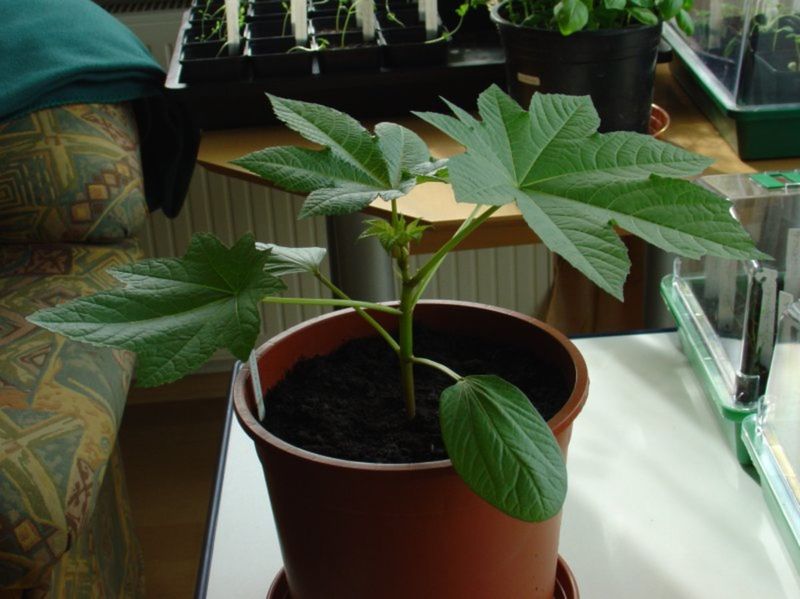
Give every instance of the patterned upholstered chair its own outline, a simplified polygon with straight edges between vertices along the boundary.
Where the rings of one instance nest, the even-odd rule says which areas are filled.
[[[42,110],[10,122],[0,123],[0,597],[137,597],[143,595],[142,561],[133,529],[116,439],[133,367],[132,354],[75,343],[31,325],[24,317],[38,309],[115,284],[105,269],[141,257],[133,233],[143,223],[147,213],[142,181],[137,132],[132,110],[127,104],[82,104]]]

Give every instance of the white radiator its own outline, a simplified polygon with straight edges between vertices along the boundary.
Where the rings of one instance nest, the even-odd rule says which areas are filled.
[[[160,212],[152,215],[141,235],[146,253],[153,257],[175,256],[183,253],[193,232],[211,231],[228,244],[245,232],[252,231],[257,239],[282,245],[310,245],[326,247],[326,227],[323,219],[295,220],[303,198],[293,195],[211,173],[198,166],[193,177],[183,210],[175,220],[168,220]],[[493,304],[534,315],[541,315],[552,280],[550,253],[541,246],[526,245],[493,249],[461,251],[449,256],[426,292],[426,297],[469,300]],[[135,32],[166,69],[171,54],[185,0],[117,0],[106,7]],[[323,311],[317,307],[265,306],[262,313],[263,320],[262,337],[266,338]],[[288,283],[288,294],[310,296],[323,294],[323,289],[314,279],[295,275]],[[206,370],[222,370],[231,367],[231,358],[221,354],[207,365]],[[411,261],[416,268],[427,256],[416,256]]]

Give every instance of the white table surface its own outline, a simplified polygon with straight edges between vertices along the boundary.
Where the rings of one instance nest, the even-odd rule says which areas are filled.
[[[564,510],[560,550],[577,577],[582,599],[800,598],[800,581],[769,515],[759,487],[739,465],[723,437],[673,332],[579,339],[575,341],[589,367],[590,391],[586,406],[575,422],[568,461],[569,491]],[[282,563],[261,468],[252,445],[234,418],[231,426],[216,520],[212,525],[212,548],[205,579],[198,589],[207,598],[262,598]]]

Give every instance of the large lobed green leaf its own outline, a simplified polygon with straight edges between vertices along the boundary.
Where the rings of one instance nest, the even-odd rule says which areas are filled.
[[[499,509],[513,517],[528,521],[543,521],[557,514],[563,505],[567,489],[567,476],[563,455],[549,427],[522,391],[507,381],[492,375],[475,375],[465,377],[442,393],[440,404],[440,420],[443,438],[450,458],[456,471],[474,492]]]
[[[277,117],[308,140],[324,146],[320,151],[294,147],[278,147],[261,150],[236,159],[234,163],[287,190],[309,194],[299,216],[340,215],[359,211],[378,198],[393,200],[405,195],[417,184],[420,176],[436,170],[441,166],[431,161],[427,146],[421,138],[409,129],[393,123],[381,123],[376,126],[374,136],[350,116],[326,106],[271,96],[270,100]]]
[[[137,353],[137,385],[154,386],[177,380],[200,366],[219,348],[228,348],[238,359],[247,360],[260,329],[259,302],[263,297],[276,294],[285,289],[283,283],[265,269],[271,252],[257,250],[252,235],[245,235],[229,249],[211,234],[195,234],[184,258],[150,259],[109,271],[126,287],[112,289],[36,312],[27,319],[44,328],[81,342],[127,349]]]
[[[481,121],[451,105],[454,116],[423,112],[417,115],[465,146],[466,152],[449,160],[448,174],[458,201],[491,205],[517,204],[526,222],[550,249],[561,255],[599,286],[621,300],[624,280],[631,265],[625,248],[614,230],[614,223],[664,250],[695,258],[705,254],[737,259],[763,257],[739,223],[730,214],[729,202],[680,177],[698,174],[711,163],[708,159],[643,135],[626,132],[598,134],[599,119],[589,97],[535,94],[527,111],[494,85],[480,95],[478,105]]]

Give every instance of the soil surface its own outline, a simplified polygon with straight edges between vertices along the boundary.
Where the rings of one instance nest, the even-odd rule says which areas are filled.
[[[441,391],[455,382],[451,378],[429,367],[419,366],[415,368],[417,415],[412,421],[407,420],[399,382],[399,372],[396,355],[381,338],[351,340],[332,354],[312,358],[298,363],[274,389],[266,394],[266,415],[264,426],[275,435],[296,446],[326,456],[373,463],[406,463],[438,460],[447,458],[439,427],[438,402]],[[419,328],[415,330],[415,354],[445,364],[463,376],[469,374],[496,374],[522,389],[546,420],[552,417],[567,400],[570,390],[560,374],[516,347],[492,345],[470,337],[443,335]]]

